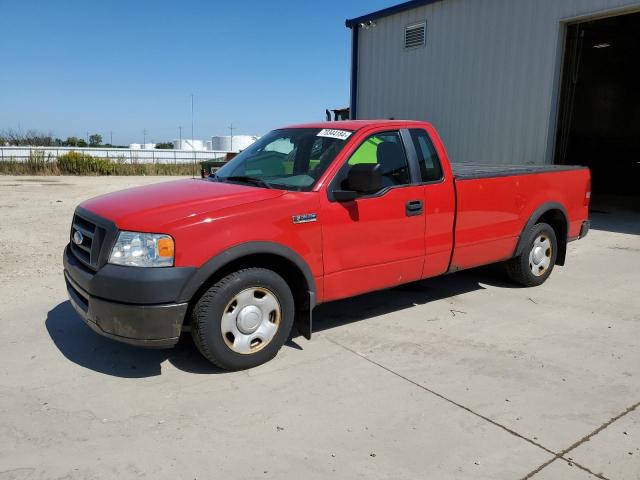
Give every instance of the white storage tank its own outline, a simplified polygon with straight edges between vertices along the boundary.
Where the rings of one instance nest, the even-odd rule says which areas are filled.
[[[131,143],[130,145],[129,143],[129,148],[134,150],[138,150],[142,148],[141,144],[137,143]]]
[[[236,152],[244,150],[258,139],[258,136],[244,135],[234,135],[233,137],[229,136],[213,136],[211,142],[211,150],[217,151]]]
[[[156,145],[155,143],[145,143],[144,145],[143,143],[143,148],[146,149],[155,149]]]
[[[193,139],[177,139],[173,141],[174,149],[179,150],[197,151],[201,151],[205,150],[205,145],[203,140]]]

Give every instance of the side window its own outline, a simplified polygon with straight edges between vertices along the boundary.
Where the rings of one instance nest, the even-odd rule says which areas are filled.
[[[427,132],[421,129],[411,129],[410,133],[417,155],[420,167],[421,177],[423,182],[439,181],[442,177],[442,168],[434,146]]]
[[[385,187],[397,185],[411,184],[410,179],[408,164],[406,156],[399,132],[394,131],[392,132],[384,132],[375,134],[367,138],[356,150],[351,156],[347,163],[350,166],[363,163],[380,164],[380,168],[383,179],[383,184]]]

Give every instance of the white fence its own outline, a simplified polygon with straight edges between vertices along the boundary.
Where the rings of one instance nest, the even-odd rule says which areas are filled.
[[[71,151],[77,152],[124,163],[148,163],[181,164],[218,159],[222,161],[228,152],[224,151],[198,151],[163,149],[138,149],[116,148],[91,148],[69,147],[0,147],[0,161],[14,161],[23,162],[34,156],[41,156],[45,159],[52,161]]]

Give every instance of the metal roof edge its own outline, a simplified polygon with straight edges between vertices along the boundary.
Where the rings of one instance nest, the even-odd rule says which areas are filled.
[[[354,25],[374,20],[401,12],[418,7],[427,5],[442,0],[412,0],[373,12],[352,19],[348,19],[344,22],[347,28],[353,28]]]

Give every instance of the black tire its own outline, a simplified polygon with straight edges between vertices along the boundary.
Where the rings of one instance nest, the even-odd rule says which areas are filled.
[[[527,287],[538,286],[545,282],[550,275],[555,265],[558,250],[556,234],[552,227],[545,223],[538,223],[531,228],[526,234],[524,246],[520,255],[506,262],[506,271],[509,278],[513,281]],[[539,275],[535,275],[532,271],[534,265],[530,263],[530,255],[534,247],[535,240],[541,237],[548,239],[551,246],[550,259],[550,263]]]
[[[212,286],[202,295],[195,305],[192,314],[192,336],[197,347],[204,357],[217,366],[226,370],[240,370],[254,367],[264,363],[274,358],[289,336],[294,320],[295,305],[293,296],[288,285],[282,277],[273,271],[262,268],[247,268],[227,275]],[[280,307],[280,316],[278,329],[273,337],[265,346],[254,353],[238,353],[231,348],[223,336],[221,325],[223,313],[235,296],[244,290],[251,288],[261,288],[266,289],[276,297]]]

